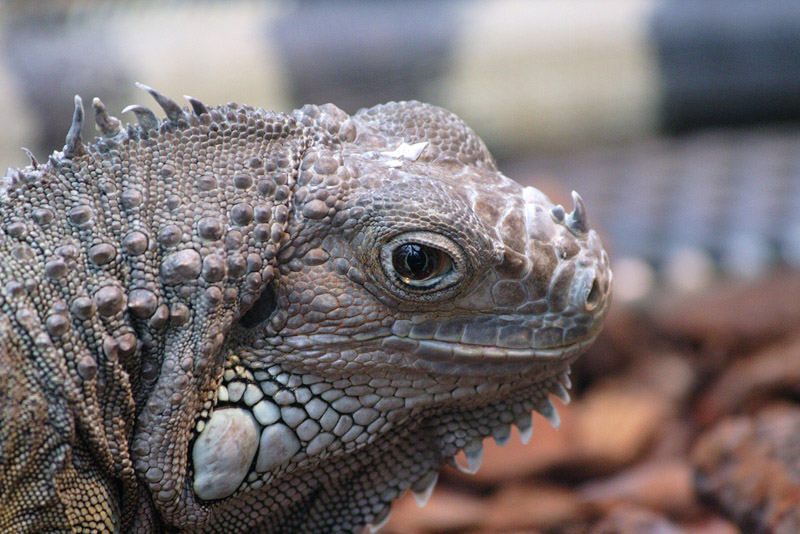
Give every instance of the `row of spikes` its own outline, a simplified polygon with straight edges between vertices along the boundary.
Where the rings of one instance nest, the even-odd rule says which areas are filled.
[[[564,224],[576,236],[584,235],[588,230],[587,212],[583,201],[578,192],[572,191],[574,209],[568,214],[560,204],[551,209],[551,215],[556,222]],[[80,136],[84,117],[84,110],[81,97],[75,94],[74,101],[75,105],[72,122],[66,137],[63,153],[64,158],[69,159],[86,153]],[[103,135],[108,138],[116,136],[121,131],[121,122],[116,117],[110,116],[101,100],[95,96],[93,103],[96,125]],[[175,101],[146,85],[136,82],[137,87],[147,91],[164,111],[169,120],[175,122],[186,119],[185,111]],[[145,130],[156,129],[160,123],[157,117],[147,106],[131,105],[123,109],[122,113],[133,112],[140,126]],[[192,97],[183,95],[190,104],[195,115],[199,116],[209,111],[202,102]],[[29,150],[24,149],[29,157],[33,168],[37,167],[37,161]]]
[[[63,151],[64,158],[68,159],[85,154],[85,148],[82,142],[81,133],[84,117],[84,110],[82,100],[78,94],[74,96],[74,109],[72,122],[67,134]],[[96,124],[103,136],[108,138],[116,136],[121,130],[121,121],[107,113],[105,105],[99,98],[95,97],[93,103]],[[186,119],[185,112],[175,101],[146,85],[137,82],[136,85],[150,94],[164,111],[169,120],[175,122]],[[148,107],[137,105],[130,105],[123,109],[122,113],[133,112],[142,128],[148,130],[157,128],[159,124],[159,119]],[[207,108],[201,101],[189,96],[184,96],[191,105],[193,113],[198,116],[208,112]],[[38,164],[32,153],[28,149],[24,149],[31,161],[32,166],[36,168]]]
[[[461,465],[455,457],[448,458],[449,463],[463,473],[475,474],[480,467],[483,459],[483,446],[480,438],[462,448],[467,462],[466,466]],[[438,481],[438,471],[432,470],[411,485],[412,494],[418,506],[423,507],[429,500]],[[533,409],[542,415],[554,429],[559,427],[560,421],[557,411],[549,399],[545,400]],[[568,369],[560,375],[555,387],[551,392],[565,404],[569,404],[570,397],[566,389],[571,387],[571,382],[569,376],[570,371]],[[531,412],[521,414],[514,423],[518,427],[522,444],[527,444],[532,437],[532,421]],[[385,509],[378,513],[367,526],[370,533],[377,533],[388,521],[392,505],[387,505]],[[504,446],[508,443],[510,436],[510,425],[502,425],[493,430],[492,435],[496,443],[500,446]]]

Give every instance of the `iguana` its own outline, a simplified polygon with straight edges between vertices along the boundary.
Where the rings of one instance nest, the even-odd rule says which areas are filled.
[[[608,258],[577,194],[570,214],[532,187],[524,188],[502,175],[481,140],[458,118],[441,108],[417,102],[387,103],[349,115],[332,105],[306,106],[287,115],[231,103],[211,108],[189,96],[187,109],[144,85],[165,112],[163,120],[143,106],[130,106],[139,124],[123,126],[97,98],[92,102],[100,136],[91,144],[82,142],[83,105],[76,95],[73,120],[63,149],[22,169],[10,169],[0,189],[0,532],[355,532],[379,526],[388,515],[391,501],[410,488],[422,501],[433,491],[439,466],[463,449],[469,472],[480,466],[483,437],[507,441],[512,423],[529,439],[532,409],[558,424],[549,393],[567,399],[569,364],[597,335],[609,304],[612,281]]]

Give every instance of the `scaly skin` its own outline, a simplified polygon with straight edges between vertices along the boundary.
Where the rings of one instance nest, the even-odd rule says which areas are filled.
[[[307,106],[289,116],[232,104],[209,109],[192,98],[190,111],[148,88],[168,116],[160,121],[146,108],[132,107],[140,125],[124,128],[95,100],[96,121],[104,137],[89,145],[79,139],[83,111],[79,98],[66,146],[44,163],[9,172],[1,190],[0,301],[0,527],[3,532],[48,531],[83,532],[355,532],[386,519],[391,501],[410,488],[423,499],[435,485],[437,468],[463,448],[471,471],[480,464],[482,437],[504,441],[513,422],[529,435],[531,409],[557,420],[547,394],[563,395],[569,363],[597,336],[610,299],[611,272],[596,233],[588,229],[581,200],[569,215],[533,188],[524,188],[500,174],[482,142],[458,118],[439,108],[415,102],[389,103],[349,116],[334,106]]]

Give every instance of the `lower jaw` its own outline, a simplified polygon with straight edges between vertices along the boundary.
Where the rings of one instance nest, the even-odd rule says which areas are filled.
[[[557,426],[559,420],[549,399],[550,393],[568,401],[564,388],[569,387],[568,366],[563,361],[559,370],[553,361],[553,374],[541,380],[505,390],[455,398],[445,403],[421,404],[415,408],[403,409],[403,416],[396,418],[388,432],[376,434],[350,454],[329,454],[316,459],[315,463],[291,461],[271,472],[258,474],[262,480],[260,484],[244,483],[234,495],[249,502],[275,503],[274,494],[293,480],[304,480],[296,486],[306,488],[296,495],[305,513],[310,508],[328,510],[328,514],[345,514],[351,502],[341,503],[341,496],[373,488],[380,497],[381,505],[362,517],[364,522],[378,523],[388,510],[392,501],[410,487],[419,501],[426,501],[436,482],[435,472],[446,460],[468,474],[476,472],[480,466],[483,453],[482,439],[491,435],[500,446],[508,442],[512,426],[517,426],[524,443],[533,435],[531,411],[536,410]],[[224,500],[210,503],[215,512],[209,527],[225,525],[229,514],[236,514],[237,507]],[[306,522],[304,518],[283,519],[300,526],[286,529],[268,519],[264,531],[297,532],[313,531],[320,526]],[[465,462],[459,463],[452,458],[460,451],[464,452]],[[343,509],[330,509],[330,501]],[[348,464],[354,458],[360,458],[356,465]],[[315,495],[311,501],[306,500],[311,493]],[[306,483],[308,476],[315,482]],[[347,453],[341,446],[338,452]],[[274,510],[284,510],[282,505]]]
[[[501,442],[510,432],[510,424],[516,424],[523,436],[530,435],[530,412],[535,409],[553,422],[557,416],[547,397],[552,392],[566,401],[568,359],[545,359],[534,362],[536,368],[518,361],[492,362],[492,369],[508,368],[507,373],[486,379],[486,364],[472,360],[463,363],[427,362],[418,359],[416,363],[435,367],[447,365],[445,375],[462,377],[456,381],[444,380],[438,384],[427,372],[409,373],[395,385],[380,382],[343,384],[325,382],[322,378],[284,373],[276,364],[263,371],[251,371],[238,364],[228,370],[213,405],[204,410],[196,423],[196,434],[190,445],[192,456],[198,452],[220,456],[231,465],[236,464],[231,447],[242,445],[241,436],[223,436],[219,442],[211,442],[209,424],[225,410],[245,430],[249,463],[248,470],[229,475],[221,473],[228,490],[199,494],[204,499],[225,499],[238,491],[261,487],[275,472],[302,469],[321,455],[331,457],[360,449],[409,418],[424,413],[451,419],[465,419],[459,426],[476,427],[473,432],[450,433],[453,422],[444,422],[429,431],[437,435],[435,448],[442,457],[452,457],[461,449],[472,451],[468,456],[468,471],[473,469],[480,439],[492,435]],[[210,474],[206,465],[196,465],[193,470],[195,481]],[[515,383],[507,379],[509,374],[519,372],[520,365],[528,372],[515,375]],[[477,380],[462,381],[466,375],[474,375]],[[470,412],[471,416],[458,416],[463,412]],[[206,437],[205,445],[198,444]]]

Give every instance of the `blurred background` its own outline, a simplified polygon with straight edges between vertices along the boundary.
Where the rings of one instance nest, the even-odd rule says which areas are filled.
[[[100,96],[112,113],[132,103],[153,105],[133,81],[145,83],[178,100],[187,93],[210,105],[233,101],[284,111],[309,103],[333,102],[348,112],[389,100],[420,99],[459,113],[486,141],[506,175],[543,190],[570,209],[569,190],[576,189],[585,199],[591,222],[605,236],[615,269],[616,303],[602,339],[574,368],[576,401],[560,408],[563,429],[554,433],[539,417],[532,445],[522,446],[516,438],[502,450],[488,443],[483,469],[473,478],[448,469],[428,505],[420,510],[408,497],[396,503],[386,533],[565,532],[692,532],[697,533],[800,532],[800,336],[800,279],[800,50],[800,0],[556,0],[223,2],[211,0],[100,2],[91,0],[36,2],[5,0],[0,5],[0,160],[10,166],[26,166],[25,145],[41,160],[62,147],[72,112],[72,95]],[[93,124],[87,124],[83,138],[95,136]]]

